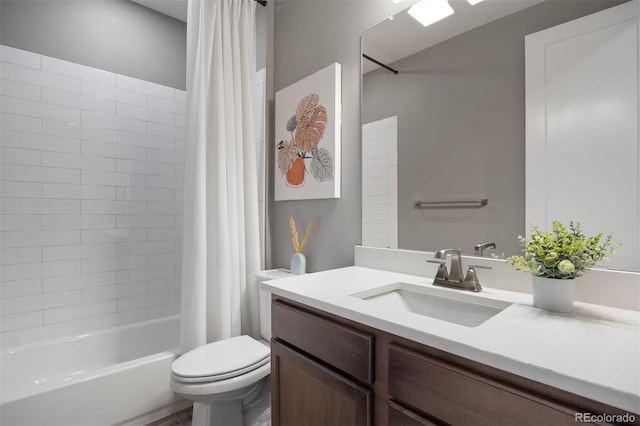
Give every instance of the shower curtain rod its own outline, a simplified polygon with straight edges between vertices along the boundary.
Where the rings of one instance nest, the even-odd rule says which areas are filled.
[[[398,74],[398,70],[396,70],[377,60],[363,53],[362,56],[364,58],[388,70],[394,73],[394,74]]]
[[[267,0],[254,0],[261,5],[266,7],[267,3]]]

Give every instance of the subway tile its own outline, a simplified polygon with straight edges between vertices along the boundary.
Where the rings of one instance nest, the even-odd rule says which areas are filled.
[[[67,153],[49,152],[42,152],[42,163],[44,166],[64,168],[70,168],[86,170],[107,171],[115,171],[115,159],[111,158],[97,157]]]
[[[175,190],[175,201],[176,201],[184,205],[184,190],[182,189],[178,189],[180,190]],[[262,201],[265,199],[263,198],[259,200]]]
[[[180,277],[172,277],[163,279],[149,280],[147,283],[147,289],[148,293],[163,292],[179,289],[180,287]]]
[[[62,214],[60,215],[44,215],[42,218],[42,228],[47,230],[66,229],[82,229],[105,228],[114,228],[116,223],[115,215],[85,214],[67,214],[69,215]],[[77,202],[80,203],[79,199]]]
[[[134,187],[144,187],[147,182],[147,176],[143,175],[126,173],[110,172],[91,170],[83,170],[81,175],[82,179],[81,180],[83,184],[92,185]]]
[[[57,261],[62,260],[85,259],[105,257],[111,257],[116,255],[115,247],[115,243],[99,243],[97,244],[80,244],[74,245],[52,246],[42,247],[42,255],[44,261]],[[83,272],[87,272],[83,268]]]
[[[39,118],[27,117],[19,115],[4,113],[0,113],[0,129],[4,131],[12,131],[32,133],[41,133],[41,121]]]
[[[10,147],[2,147],[0,150],[0,162],[7,164],[34,165],[41,165],[41,153],[35,150],[14,148]]]
[[[175,114],[172,113],[129,104],[122,103],[118,103],[116,107],[116,115],[126,117],[149,122],[171,125],[175,125]]]
[[[88,126],[74,123],[66,123],[47,120],[43,120],[42,125],[42,133],[46,135],[58,136],[66,138],[70,138],[89,141],[96,141],[108,143],[113,143],[115,139],[115,131],[112,129]],[[77,151],[79,154],[80,150]]]
[[[157,176],[147,176],[147,187],[152,188],[163,188],[178,189],[182,189],[184,185],[183,178],[179,177]]]
[[[42,195],[42,190],[41,183],[29,182],[24,182],[2,181],[0,184],[0,195],[4,198],[40,198]]]
[[[110,115],[86,111],[81,111],[81,123],[84,125],[133,132],[146,133],[147,123],[141,120],[137,120],[129,118]],[[157,124],[154,126],[163,126],[158,124]]]
[[[147,266],[152,267],[152,266],[171,265],[176,265],[181,263],[182,257],[181,253],[173,252],[175,253],[169,253],[153,254],[147,255]]]
[[[83,303],[127,297],[146,294],[147,290],[147,283],[143,281],[141,282],[136,282],[112,285],[104,286],[82,289],[82,297]]]
[[[176,177],[180,177],[183,178],[184,176],[185,169],[185,165],[176,165],[175,174]]]
[[[175,198],[175,190],[171,189],[140,188],[118,187],[116,196],[118,200],[128,200],[151,201],[173,201]]]
[[[116,194],[115,187],[71,184],[50,184],[42,183],[42,198],[48,198],[71,199],[100,200],[114,200]]]
[[[114,284],[116,281],[116,272],[101,272],[97,273],[89,273],[70,275],[51,277],[43,277],[43,291],[45,294],[50,293],[55,294],[59,292],[72,291],[78,291],[80,289]]]
[[[172,227],[175,223],[174,215],[150,215],[117,215],[117,228],[133,228],[156,227]]]
[[[186,127],[186,118],[185,116],[180,114],[176,114],[175,117],[175,125],[179,127],[184,128]]]
[[[185,150],[185,144],[184,139],[183,139],[180,138],[175,140],[176,150],[176,151],[180,152],[184,152]]]
[[[42,281],[41,277],[36,279],[8,281],[0,282],[0,298],[8,298],[32,295],[42,293]]]
[[[143,280],[149,280],[174,277],[175,275],[175,269],[174,265],[169,265],[167,266],[160,266],[127,270],[117,271],[117,282],[119,283],[140,281]]]
[[[41,215],[37,214],[7,214],[3,212],[0,216],[0,230],[4,231],[9,230],[17,231],[24,230],[38,230],[42,228],[41,223]],[[0,199],[1,207],[4,207],[3,200]]]
[[[135,256],[122,256],[102,258],[83,259],[82,264],[83,272],[99,272],[116,271],[142,268],[147,266],[147,262],[146,255],[139,255]]]
[[[39,326],[43,324],[42,315],[42,311],[32,312],[27,312],[10,315],[5,315],[3,310],[3,314],[0,318],[0,331],[3,333],[16,330]]]
[[[2,96],[0,99],[0,110],[5,113],[51,120],[58,121],[80,123],[80,110],[57,105],[48,104],[39,102]]]
[[[122,102],[135,105],[143,106],[147,106],[147,96],[141,93],[138,93],[116,87],[112,87],[94,83],[83,81],[81,93],[85,95],[99,98],[118,102]]]
[[[174,99],[178,102],[184,104],[186,103],[186,90],[174,89]]]
[[[167,292],[162,292],[146,294],[128,297],[120,298],[117,301],[117,308],[118,312],[134,310],[153,306],[162,305],[175,302],[175,291],[165,291]]]
[[[2,146],[49,151],[76,153],[81,153],[81,142],[76,140],[53,136],[15,131],[10,131],[2,130],[0,133],[0,142]]]
[[[3,348],[10,348],[58,338],[79,334],[81,331],[81,323],[79,320],[69,322],[46,325],[39,327],[34,327],[3,333],[1,337],[1,343]]]
[[[146,213],[146,202],[142,201],[119,201],[97,200],[82,200],[81,203],[82,214],[142,214]]]
[[[184,157],[183,153],[173,151],[169,151],[152,149],[147,149],[147,160],[153,162],[167,163],[176,164],[184,164]]]
[[[0,45],[0,61],[31,68],[40,69],[41,67],[41,55],[24,50],[11,47],[4,45]]]
[[[146,254],[167,253],[171,253],[177,251],[175,241],[138,241],[140,242],[122,243],[117,243],[116,248],[116,252],[121,255]]]
[[[93,155],[97,156],[136,160],[146,161],[146,149],[139,147],[91,141],[87,141],[82,143],[82,153],[86,155]]]
[[[115,74],[110,72],[105,71],[87,66],[65,61],[59,59],[46,56],[42,56],[42,61],[41,66],[42,70],[71,77],[74,77],[83,80],[111,86],[115,86]]]
[[[41,247],[17,247],[15,248],[4,248],[0,249],[0,264],[4,265],[9,264],[31,263],[42,262],[42,252]]]
[[[49,231],[2,231],[0,234],[1,239],[0,243],[0,247],[6,248],[21,247],[57,245],[72,244],[76,244],[80,243],[80,231],[72,230],[53,230]]]
[[[171,112],[177,114],[185,115],[186,111],[186,107],[185,103],[179,102],[174,100],[164,99],[152,96],[148,96],[148,107],[152,109],[157,109],[162,111]]]
[[[82,332],[88,332],[111,328],[131,324],[147,320],[147,309],[139,309],[141,310],[136,310],[92,317],[82,319]]]
[[[184,208],[183,203],[177,202],[165,202],[147,201],[147,213],[152,214],[179,214],[183,213]]]
[[[138,133],[120,131],[116,131],[116,143],[124,145],[143,147],[150,147],[155,149],[174,150],[175,148],[175,144],[174,139],[160,136],[149,135]]]
[[[148,316],[149,320],[167,317],[180,314],[181,310],[181,304],[179,302],[167,304],[154,306],[148,308]]]
[[[126,173],[133,173],[150,175],[173,176],[175,175],[176,166],[172,164],[151,162],[135,160],[116,159],[116,171]]]
[[[42,102],[46,104],[53,104],[87,111],[114,115],[116,111],[116,105],[114,101],[106,100],[83,95],[76,93],[68,92],[55,89],[46,88],[42,88]]]
[[[10,215],[27,214],[25,215],[44,214],[69,214],[80,213],[80,200],[74,200],[40,199],[20,198],[2,198],[0,201],[0,213]]]
[[[118,74],[116,77],[116,87],[126,90],[156,96],[161,98],[174,99],[174,89],[154,83]]]
[[[0,301],[1,311],[6,315],[39,310],[63,306],[71,304],[77,304],[81,302],[81,293],[78,289],[73,291],[64,291],[47,294],[42,294],[3,299]]]
[[[117,242],[125,242],[142,241],[146,240],[146,230],[143,228],[118,228],[116,229],[90,229],[82,230],[82,243],[87,244]]]
[[[78,260],[73,260],[69,261],[49,262],[27,264],[3,265],[0,270],[3,280],[9,281],[18,280],[23,280],[46,277],[52,277],[77,273],[81,272],[81,262]]]
[[[162,240],[181,239],[183,234],[183,229],[176,227],[165,227],[161,228],[147,228],[147,238],[149,241]]]
[[[23,165],[5,164],[0,172],[0,178],[4,180],[34,182],[44,182],[42,181],[61,183],[80,183],[80,171],[67,169],[36,166],[27,166]]]
[[[55,308],[47,309],[44,310],[44,324],[48,324],[57,323],[80,319],[88,317],[108,314],[116,312],[116,300],[111,301],[104,301],[67,306]]]
[[[169,137],[176,139],[183,138],[185,137],[185,129],[177,126],[169,125],[154,123],[146,123],[146,133],[151,135],[155,135]]]
[[[25,83],[58,89],[73,92],[80,93],[81,89],[81,83],[79,79],[65,76],[31,68],[18,65],[0,62],[0,74],[3,78],[18,81]]]
[[[176,222],[176,226],[179,227],[183,227],[184,225],[184,215],[182,214],[175,216]]]
[[[16,81],[9,80],[2,78],[0,81],[0,95],[24,99],[34,101],[41,101],[41,87],[36,85],[29,84]]]

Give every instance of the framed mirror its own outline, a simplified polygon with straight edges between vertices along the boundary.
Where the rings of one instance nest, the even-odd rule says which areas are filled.
[[[525,183],[525,148],[526,130],[525,109],[525,36],[619,5],[625,1],[597,0],[577,0],[517,1],[485,0],[472,6],[465,0],[448,0],[455,14],[424,28],[404,11],[364,32],[362,36],[362,53],[395,70],[397,74],[363,58],[362,97],[363,245],[432,251],[440,248],[459,247],[466,254],[474,255],[474,245],[485,242],[494,242],[498,253],[515,254],[521,250],[516,237],[525,233],[526,200]]]

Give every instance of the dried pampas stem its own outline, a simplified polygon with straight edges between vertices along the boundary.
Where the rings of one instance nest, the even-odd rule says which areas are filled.
[[[302,251],[308,242],[311,236],[314,232],[316,227],[316,222],[314,218],[306,230],[303,238],[302,243],[300,243],[295,221],[291,214],[289,220],[293,246],[296,253],[302,253]]]

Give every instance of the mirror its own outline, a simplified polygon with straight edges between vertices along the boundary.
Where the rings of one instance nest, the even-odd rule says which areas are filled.
[[[404,11],[364,32],[362,36],[363,53],[397,70],[398,75],[363,58],[362,100],[363,148],[363,245],[389,247],[429,251],[457,246],[467,255],[474,255],[474,245],[484,242],[496,242],[498,253],[516,254],[521,250],[515,236],[525,234],[525,36],[619,4],[625,1],[564,0],[520,1],[485,0],[472,7],[466,0],[448,0],[455,14],[425,28]],[[440,205],[436,203],[470,201],[474,203],[487,199],[486,205]],[[416,208],[415,201],[435,202],[435,208]]]

